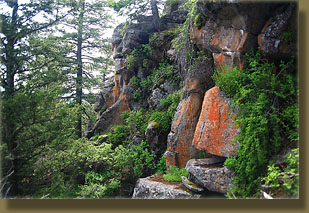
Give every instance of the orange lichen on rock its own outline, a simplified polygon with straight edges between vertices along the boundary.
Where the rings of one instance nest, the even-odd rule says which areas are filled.
[[[215,66],[218,67],[222,67],[224,63],[223,58],[224,57],[223,53],[218,53],[220,54],[216,53],[213,53],[213,57]]]
[[[115,85],[113,89],[114,102],[116,102],[116,101],[119,97],[119,88],[118,81],[118,77],[116,74],[114,78]]]
[[[262,34],[259,34],[257,38],[258,42],[258,44],[261,48],[262,38]]]
[[[247,32],[243,32],[243,35],[242,35],[236,51],[239,52],[243,52],[244,47],[245,43],[248,39],[248,33]]]
[[[202,109],[196,128],[194,135],[193,144],[197,149],[201,150],[205,150],[209,153],[220,156],[229,157],[233,156],[237,145],[233,144],[233,140],[237,135],[239,130],[233,123],[233,119],[229,115],[230,110],[229,103],[228,99],[224,95],[219,89],[218,87],[214,87],[205,93]]]
[[[192,93],[189,97],[183,100],[182,101],[178,110],[175,114],[173,122],[172,121],[171,132],[168,138],[168,144],[167,151],[174,154],[166,155],[166,162],[168,166],[173,165],[177,166],[181,168],[185,167],[188,160],[190,160],[192,156],[194,156],[196,151],[192,145],[192,141],[194,134],[195,129],[199,116],[201,108],[202,102],[202,95],[198,93]]]

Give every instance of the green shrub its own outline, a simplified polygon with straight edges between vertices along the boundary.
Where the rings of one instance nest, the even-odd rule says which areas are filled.
[[[237,68],[238,67],[232,67],[227,66],[215,69],[212,79],[216,82],[216,84],[221,90],[225,92],[228,97],[234,97],[239,91],[241,86],[246,84],[246,82],[248,79],[247,74],[243,71]]]
[[[188,173],[189,174],[185,169],[186,168],[179,169],[178,167],[174,166],[170,166],[168,171],[166,175],[163,176],[164,180],[171,182],[178,182],[182,181],[181,177],[184,176],[188,177]]]
[[[133,76],[131,79],[131,85],[134,89],[138,89],[140,86],[140,80],[141,82],[140,78]]]
[[[194,24],[199,30],[205,22],[206,20],[203,14],[199,13],[195,16],[194,20]]]
[[[149,123],[153,121],[157,122],[161,127],[163,131],[168,132],[170,130],[172,119],[168,114],[167,112],[153,111],[150,116],[148,122]]]
[[[163,154],[160,159],[156,166],[156,173],[160,173],[162,174],[166,172],[166,160],[164,156],[164,154]]]
[[[134,134],[138,133],[140,134],[145,132],[148,125],[148,116],[145,109],[142,108],[138,111],[127,111],[123,112],[121,116],[122,118],[125,122],[129,130],[131,135],[136,135]]]
[[[149,149],[149,145],[144,141],[142,141],[140,145],[134,146],[133,145],[131,149],[128,149],[120,145],[115,149],[114,158],[115,167],[120,174],[123,179],[135,180],[136,179],[140,177],[144,174],[146,174],[150,175],[155,168],[156,168],[155,159],[155,155],[150,153]]]
[[[118,189],[121,185],[120,180],[114,179],[115,178],[107,179],[103,174],[92,172],[94,171],[91,171],[85,174],[85,184],[81,185],[79,185],[79,189],[77,193],[77,195],[81,197],[82,198],[101,198],[108,197],[113,195],[115,189]]]
[[[182,90],[178,90],[171,94],[166,97],[167,98],[161,99],[160,103],[160,107],[163,109],[171,109],[171,111],[175,111],[175,110],[177,107],[179,103],[182,99],[183,98],[183,94]]]
[[[248,67],[243,70],[236,68],[228,69],[221,71],[216,71],[213,77],[216,83],[227,95],[233,99],[232,109],[238,111],[235,121],[236,125],[241,128],[238,137],[234,140],[239,142],[237,154],[233,157],[226,160],[224,164],[236,172],[234,180],[236,187],[232,191],[238,197],[247,197],[258,196],[260,185],[260,177],[265,175],[271,156],[278,153],[283,146],[295,146],[295,141],[298,137],[297,122],[298,111],[295,105],[297,98],[297,86],[293,72],[292,62],[281,63],[279,72],[273,73],[274,64],[269,63],[261,58],[260,52],[255,53],[246,54],[246,59],[248,63]],[[292,127],[291,131],[286,131],[283,127]],[[283,143],[285,137],[293,140]],[[286,115],[289,111],[293,115]]]
[[[111,130],[107,133],[108,137],[108,141],[113,144],[114,147],[120,145],[120,144],[124,144],[128,143],[128,135],[129,137],[127,126],[123,125],[115,125],[117,126],[113,126]]]
[[[297,148],[292,150],[292,153],[290,153],[285,156],[286,158],[286,165],[284,168],[280,168],[280,167],[273,164],[269,165],[268,168],[267,176],[263,178],[262,179],[263,182],[271,188],[271,195],[274,195],[282,193],[287,193],[288,196],[293,197],[297,197],[298,195],[299,173],[298,162],[299,164],[299,149]]]
[[[180,76],[176,68],[172,65],[166,60],[165,60],[160,63],[158,68],[153,70],[153,72],[143,81],[142,81],[140,85],[147,91],[150,92],[154,85],[156,85],[160,79],[168,79],[176,83],[180,81]]]
[[[295,37],[292,31],[290,30],[283,32],[278,38],[286,42],[287,43],[291,43],[296,41]]]

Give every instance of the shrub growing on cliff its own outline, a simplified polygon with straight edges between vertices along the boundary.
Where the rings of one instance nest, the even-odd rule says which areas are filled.
[[[297,197],[298,195],[299,170],[298,166],[299,156],[299,149],[297,148],[292,150],[292,152],[286,155],[285,154],[286,159],[284,164],[278,165],[276,165],[272,164],[268,166],[268,170],[267,174],[268,175],[263,178],[262,179],[263,182],[270,187],[270,191],[271,195],[278,195],[283,194],[283,197],[287,195],[293,197]]]
[[[266,173],[268,165],[272,156],[278,153],[281,148],[295,146],[298,139],[298,112],[296,103],[297,99],[297,87],[296,78],[293,74],[293,62],[281,63],[277,72],[273,64],[271,64],[261,58],[261,54],[258,52],[255,54],[251,53],[246,55],[248,64],[247,68],[243,70],[235,68],[223,71],[217,70],[214,76],[215,84],[234,100],[233,107],[238,111],[236,119],[236,124],[240,127],[241,131],[236,139],[239,143],[239,150],[235,157],[227,159],[225,164],[236,172],[234,180],[237,188],[233,189],[236,196],[241,197],[250,197],[255,195],[259,192],[260,182],[260,177]],[[292,113],[287,117],[287,112]]]
[[[170,166],[168,171],[166,175],[163,176],[164,180],[171,182],[179,182],[183,179],[180,178],[183,176],[188,177],[188,173],[185,168],[183,168],[179,169],[178,167],[174,166]]]

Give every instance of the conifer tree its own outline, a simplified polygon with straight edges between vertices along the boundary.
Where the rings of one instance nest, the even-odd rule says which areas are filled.
[[[63,33],[64,38],[75,47],[74,48],[72,58],[74,59],[76,68],[75,89],[75,94],[73,94],[75,101],[78,105],[82,105],[83,99],[88,98],[93,95],[92,90],[94,86],[100,83],[93,73],[95,71],[105,74],[110,70],[109,68],[112,63],[110,56],[111,48],[110,43],[110,39],[106,36],[104,31],[109,27],[108,24],[110,18],[105,8],[107,4],[103,1],[97,0],[92,1],[80,0],[69,6],[73,9],[73,12],[68,16],[64,20],[59,30]],[[76,133],[78,137],[82,137],[82,112],[80,112],[80,118],[76,126]],[[88,91],[88,97],[86,95],[83,91],[83,89]]]

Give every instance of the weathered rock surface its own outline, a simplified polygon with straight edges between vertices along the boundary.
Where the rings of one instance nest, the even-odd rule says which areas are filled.
[[[210,191],[218,192],[223,193],[227,193],[228,191],[232,186],[233,179],[233,175],[232,171],[231,171],[224,166],[219,165],[218,167],[216,164],[205,165],[205,162],[201,165],[198,160],[192,159],[187,162],[186,169],[189,173],[189,179],[193,181],[195,183]]]
[[[135,185],[134,192],[132,198],[139,199],[187,199],[198,198],[201,196],[197,194],[191,194],[181,189],[177,189],[179,185],[170,185],[159,182],[153,181],[148,178],[140,178],[137,182],[136,187]]]
[[[161,84],[153,90],[150,96],[148,101],[149,105],[152,109],[159,108],[160,106],[161,100],[165,98],[170,94],[171,94],[177,90],[178,88],[178,87],[173,85],[171,81],[167,80],[164,80],[164,83]]]
[[[213,84],[211,77],[213,70],[213,60],[207,60],[202,62],[198,61],[193,65],[195,65],[193,70],[185,75],[185,85],[183,89],[184,98],[179,104],[176,110],[172,124],[171,131],[168,136],[167,143],[167,151],[165,154],[167,169],[172,165],[177,166],[181,168],[185,167],[187,161],[193,157],[197,155],[197,149],[192,145],[192,141],[197,122],[201,111],[203,95],[203,91],[209,86]]]
[[[161,153],[162,156],[162,154],[166,148],[166,139],[161,133],[161,128],[159,124],[157,122],[153,121],[149,123],[145,132],[145,136],[151,152],[153,154],[157,154]]]
[[[193,144],[197,149],[201,150],[205,150],[209,153],[220,156],[229,157],[233,156],[235,153],[235,149],[237,149],[237,144],[233,145],[233,139],[238,135],[239,129],[233,123],[233,116],[229,116],[230,110],[230,102],[223,92],[220,91],[218,87],[214,87],[205,93],[202,109],[196,128],[194,135]]]
[[[212,51],[212,52],[216,67],[220,67],[224,65],[235,65],[242,69],[244,67],[245,61],[243,55],[244,53],[257,46],[257,39],[256,35],[260,32],[265,22],[272,14],[273,10],[278,4],[272,3],[262,3],[258,4],[248,3],[209,2],[206,2],[201,0],[197,2],[197,9],[199,13],[203,15],[203,20],[200,20],[199,26],[193,26],[190,37],[201,49],[206,49]]]
[[[197,186],[197,185],[187,179],[188,178],[184,176],[180,177],[182,178],[182,182],[186,188],[188,188],[190,191],[200,193],[204,191],[205,191],[205,189]]]
[[[168,136],[167,148],[167,152],[165,153],[166,163],[167,169],[172,165],[177,166],[182,168],[185,167],[186,163],[192,156],[196,155],[197,151],[195,149],[192,145],[192,140],[194,135],[194,131],[196,126],[201,109],[202,95],[198,93],[192,93],[189,97],[181,101],[176,110],[173,122],[172,121],[171,131]]]
[[[264,56],[271,58],[287,58],[292,55],[296,55],[296,37],[297,29],[295,28],[296,18],[296,11],[294,8],[297,6],[293,3],[280,7],[283,11],[269,19],[266,23],[262,30],[260,35],[258,37],[258,43]]]

